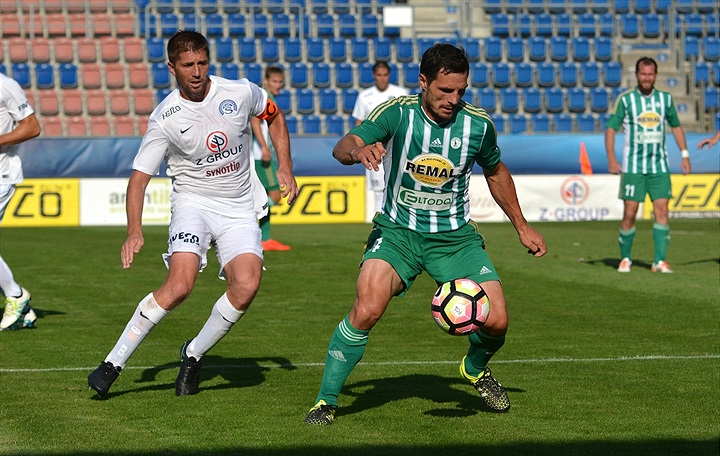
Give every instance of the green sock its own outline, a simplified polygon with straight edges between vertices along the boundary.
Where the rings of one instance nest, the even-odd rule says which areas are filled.
[[[465,359],[465,369],[468,374],[474,377],[479,376],[483,371],[491,358],[504,344],[505,340],[505,336],[497,337],[488,336],[480,331],[470,334],[468,338],[470,343],[467,355]]]
[[[270,214],[268,211],[268,215],[264,217],[259,220],[259,224],[261,231],[262,237],[262,241],[266,241],[270,239]]]
[[[631,251],[634,238],[636,231],[636,227],[634,227],[629,230],[620,229],[619,232],[618,243],[619,241],[620,252],[621,258],[631,258]]]
[[[347,315],[335,330],[329,344],[321,387],[316,402],[322,400],[331,405],[337,405],[337,398],[350,373],[363,356],[368,338],[369,330],[357,330],[351,325]]]
[[[655,249],[654,254],[654,262],[665,261],[668,249],[670,239],[669,226],[657,223],[653,223],[653,237]]]

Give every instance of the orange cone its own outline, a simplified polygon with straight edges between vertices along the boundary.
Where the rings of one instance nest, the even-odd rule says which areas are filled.
[[[591,162],[590,161],[584,143],[581,143],[580,146],[580,157],[579,155],[580,169],[581,173],[585,175],[591,175],[593,174]]]

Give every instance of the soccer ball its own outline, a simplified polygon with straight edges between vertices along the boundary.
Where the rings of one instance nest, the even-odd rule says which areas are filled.
[[[468,335],[476,331],[486,322],[490,309],[489,299],[484,290],[480,285],[470,279],[462,278],[443,283],[437,290],[433,298],[431,308],[433,318],[441,329],[452,335]]]

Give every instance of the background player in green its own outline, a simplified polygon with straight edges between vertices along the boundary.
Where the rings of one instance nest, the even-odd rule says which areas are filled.
[[[639,205],[649,195],[653,203],[653,237],[655,246],[654,259],[651,268],[652,272],[673,273],[666,259],[670,238],[668,220],[669,200],[672,196],[668,156],[665,143],[665,121],[669,123],[674,138],[681,151],[681,169],[684,175],[690,173],[691,168],[684,130],[681,126],[671,95],[654,87],[657,74],[657,64],[652,58],[642,57],[636,63],[637,86],[619,95],[607,124],[605,142],[609,173],[622,174],[619,196],[624,201],[624,212],[619,231],[619,242],[621,258],[618,272],[630,272],[632,263],[631,250],[636,230],[635,221]],[[616,131],[622,126],[625,136],[624,141],[622,165],[617,160],[614,148]]]
[[[270,205],[277,204],[281,197],[281,192],[276,175],[277,169],[277,159],[275,149],[270,138],[266,121],[253,117],[251,120],[253,136],[253,152],[255,160],[255,170],[268,194]],[[263,86],[267,92],[270,99],[275,103],[275,98],[284,86],[284,76],[283,69],[274,65],[267,67],[264,73]],[[285,251],[290,250],[290,246],[281,243],[271,238],[270,210],[259,222],[262,234],[262,244],[263,250]]]
[[[332,423],[339,393],[354,367],[362,358],[370,331],[383,314],[393,296],[401,296],[410,288],[415,278],[424,270],[439,283],[458,278],[469,278],[481,284],[489,296],[491,311],[482,331],[469,336],[470,346],[466,357],[460,362],[460,373],[478,390],[488,408],[496,412],[506,412],[510,406],[505,390],[492,376],[487,366],[489,359],[504,343],[508,322],[505,299],[498,275],[484,249],[484,240],[470,220],[469,181],[475,162],[482,167],[491,193],[517,231],[520,241],[537,258],[546,253],[545,240],[525,220],[518,202],[512,177],[500,158],[495,127],[485,111],[461,101],[467,87],[469,65],[464,49],[448,44],[434,44],[422,57],[419,80],[422,94],[394,98],[377,106],[363,123],[352,130],[337,143],[333,151],[334,158],[346,165],[359,164],[376,170],[382,160],[387,176],[385,204],[374,220],[374,226],[368,240],[357,283],[354,307],[336,329],[330,340],[321,387],[314,406],[304,419],[308,424],[323,425]],[[430,318],[424,305],[421,312],[424,318]]]

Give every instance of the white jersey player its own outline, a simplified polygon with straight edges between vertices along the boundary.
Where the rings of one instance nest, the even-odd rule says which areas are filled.
[[[20,157],[16,154],[16,145],[39,135],[41,129],[33,109],[20,85],[14,80],[0,73],[0,220],[2,220],[6,209],[15,191],[16,185],[23,181],[23,171]],[[0,256],[0,287],[4,295],[5,306],[0,326],[0,331],[19,329],[34,326],[37,317],[29,304],[31,297],[29,292],[15,281],[11,269]]]
[[[373,77],[375,81],[375,85],[362,91],[358,96],[351,116],[356,119],[356,126],[368,117],[372,110],[382,103],[392,98],[410,94],[407,89],[390,83],[390,68],[386,61],[377,61],[373,67]],[[367,188],[373,192],[373,211],[378,212],[382,210],[383,202],[383,191],[385,187],[385,178],[382,164],[380,164],[378,171],[370,170],[366,170],[366,176]]]
[[[116,344],[99,367],[88,376],[88,386],[104,397],[134,351],[158,322],[190,295],[198,274],[207,263],[207,252],[213,244],[221,271],[220,276],[227,280],[227,291],[215,302],[209,318],[197,336],[182,345],[180,371],[176,381],[176,395],[188,395],[198,393],[201,357],[215,345],[245,313],[259,288],[263,257],[257,220],[267,211],[267,195],[254,172],[251,144],[250,117],[259,117],[267,121],[279,164],[277,176],[285,197],[291,204],[299,192],[292,171],[287,126],[283,115],[264,90],[247,80],[233,81],[209,75],[209,54],[207,39],[197,31],[181,30],[168,41],[168,65],[179,86],[151,114],[147,130],[135,160],[127,191],[128,236],[121,250],[122,266],[128,269],[144,244],[141,221],[145,188],[164,160],[173,183],[168,251],[164,256],[168,269],[168,276],[162,286],[142,299]]]

